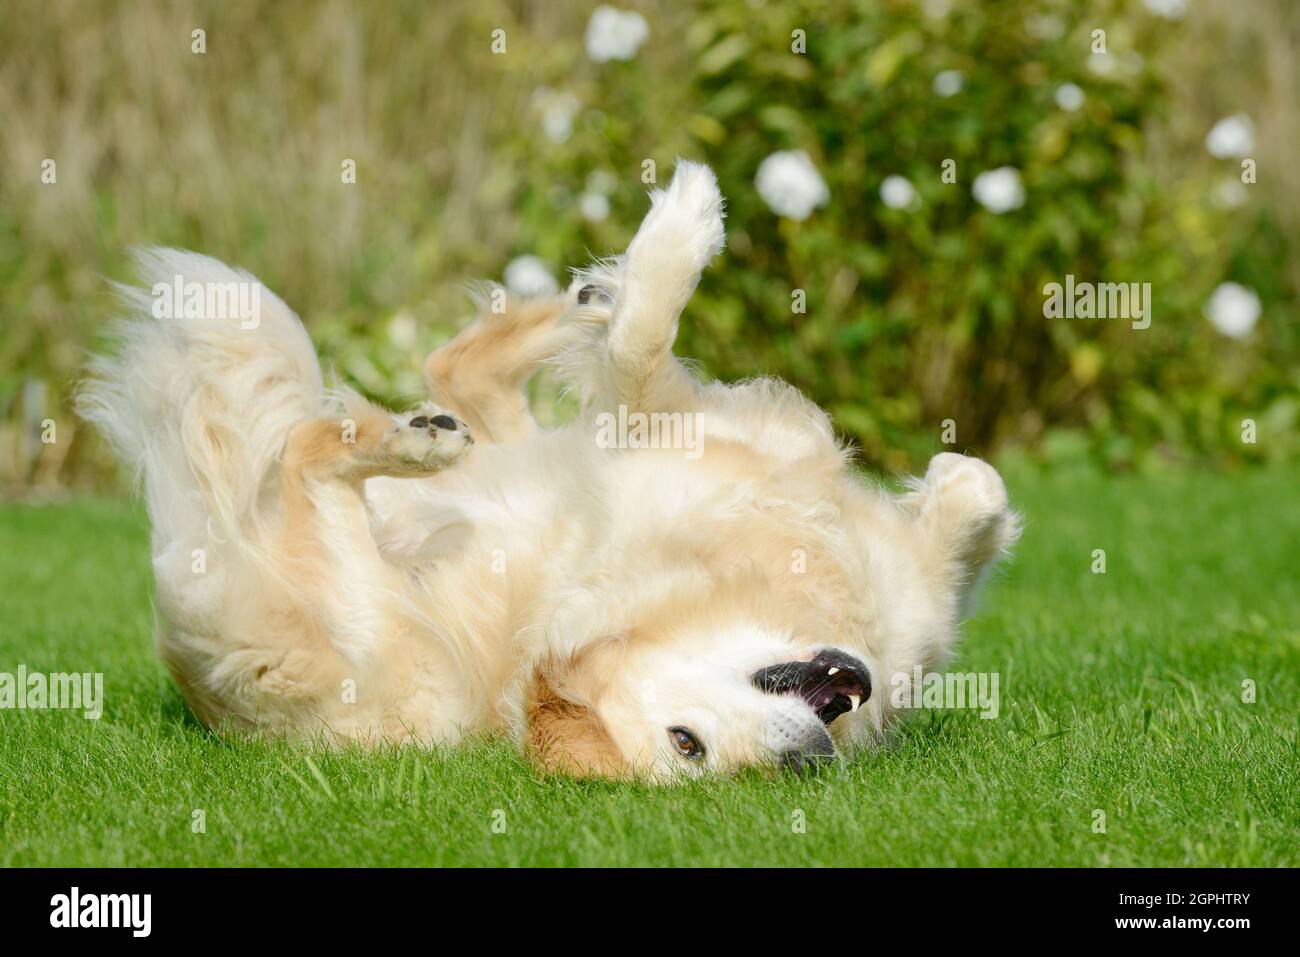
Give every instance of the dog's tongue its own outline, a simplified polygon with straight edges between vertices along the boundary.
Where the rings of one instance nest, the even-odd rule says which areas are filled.
[[[821,651],[809,662],[788,662],[762,669],[751,677],[752,684],[766,692],[779,694],[796,693],[807,702],[823,723],[828,724],[846,712],[856,711],[862,701],[870,697],[871,690],[870,677],[862,663],[851,655],[834,650]]]

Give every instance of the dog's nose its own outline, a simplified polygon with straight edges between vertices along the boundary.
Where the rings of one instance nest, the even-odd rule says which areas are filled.
[[[802,773],[830,763],[835,757],[835,748],[832,740],[824,728],[818,728],[799,745],[786,748],[780,752],[779,759],[782,766],[797,773]]]
[[[451,431],[457,431],[457,423],[452,417],[443,414],[432,417],[431,421],[434,426]]]
[[[827,754],[820,752],[809,752],[796,749],[790,749],[781,753],[781,763],[783,767],[795,773],[800,774],[826,766],[833,760],[834,752]]]

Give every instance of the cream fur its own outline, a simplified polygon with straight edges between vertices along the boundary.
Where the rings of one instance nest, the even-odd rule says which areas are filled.
[[[140,474],[152,522],[160,652],[200,718],[214,725],[340,741],[453,742],[472,732],[506,732],[546,767],[580,773],[670,777],[770,763],[822,725],[802,699],[759,691],[748,678],[760,668],[837,647],[866,663],[875,690],[861,708],[829,725],[840,750],[875,741],[890,720],[889,676],[939,664],[950,650],[974,587],[1017,537],[1017,523],[998,473],[980,460],[944,453],[898,497],[855,474],[826,414],[778,380],[700,384],[671,353],[679,318],[704,269],[723,246],[722,197],[708,168],[681,161],[671,186],[651,196],[651,209],[625,256],[583,270],[566,296],[490,310],[427,363],[436,406],[393,416],[349,394],[326,394],[312,346],[294,314],[267,294],[256,329],[216,319],[155,320],[145,290],[176,275],[217,282],[252,278],[197,255],[160,249],[141,256],[142,289],[122,290],[133,316],[121,326],[121,351],[94,364],[80,407]],[[698,414],[704,445],[694,459],[679,449],[610,449],[597,445],[598,416],[624,411]],[[535,368],[549,363],[566,376],[583,402],[580,417],[561,429],[539,431],[521,391]],[[687,725],[706,746],[694,761],[674,752],[666,728]],[[411,424],[442,410],[461,420],[454,431]],[[340,441],[346,421],[358,426],[354,442]],[[598,292],[579,305],[580,288]]]

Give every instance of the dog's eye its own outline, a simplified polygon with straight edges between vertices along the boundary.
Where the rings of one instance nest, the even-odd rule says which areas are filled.
[[[703,758],[704,750],[691,730],[681,727],[674,727],[669,729],[669,736],[678,752],[685,757],[692,759]]]

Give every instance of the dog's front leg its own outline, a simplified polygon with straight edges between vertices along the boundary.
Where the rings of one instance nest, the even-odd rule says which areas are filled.
[[[724,245],[723,202],[714,173],[702,164],[680,160],[669,188],[651,192],[652,206],[624,257],[608,335],[606,360],[612,403],[643,410],[680,408],[681,389],[693,389],[690,377],[671,354],[681,313],[696,287],[703,270]]]
[[[904,506],[912,511],[930,563],[943,580],[943,588],[954,595],[958,607],[964,609],[976,587],[996,562],[1006,554],[1020,534],[1020,518],[1010,507],[1005,485],[995,469],[981,459],[953,453],[941,453],[932,458],[924,478],[903,501]]]
[[[381,555],[371,531],[371,515],[364,496],[364,480],[378,476],[423,477],[451,467],[463,457],[474,442],[465,424],[430,406],[395,416],[357,399],[343,417],[313,419],[299,423],[290,434],[284,452],[280,486],[286,516],[276,563],[297,596],[302,612],[318,624],[336,650],[355,666],[371,657],[394,626],[393,598],[400,589],[397,575]]]

